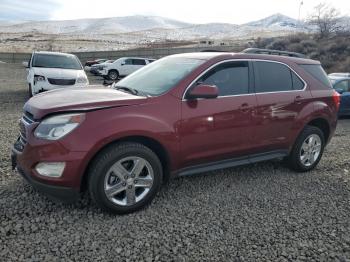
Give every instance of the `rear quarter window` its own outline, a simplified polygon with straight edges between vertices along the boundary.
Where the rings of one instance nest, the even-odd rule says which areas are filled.
[[[332,88],[332,85],[327,75],[320,64],[300,64],[299,66],[309,73],[310,74],[317,80],[327,87]]]

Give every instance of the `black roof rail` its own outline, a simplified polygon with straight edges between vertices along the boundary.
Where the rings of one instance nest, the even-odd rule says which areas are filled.
[[[215,49],[205,49],[200,51],[201,52],[225,52],[227,51],[223,51]]]
[[[286,56],[300,58],[307,58],[306,55],[300,53],[285,51],[276,50],[268,49],[252,48],[248,48],[240,52],[242,53],[255,54],[264,54],[273,55]]]

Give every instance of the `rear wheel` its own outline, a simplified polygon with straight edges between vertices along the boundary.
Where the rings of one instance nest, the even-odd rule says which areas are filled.
[[[128,142],[115,145],[106,149],[98,155],[91,168],[89,174],[89,191],[92,199],[99,207],[105,210],[120,214],[133,212],[142,208],[146,205],[150,203],[155,196],[161,185],[162,181],[162,167],[158,158],[154,152],[141,144]]]
[[[110,70],[108,73],[108,78],[111,80],[117,80],[119,76],[119,74],[117,70]]]
[[[314,126],[306,126],[297,139],[289,156],[287,160],[290,167],[294,170],[300,172],[305,172],[313,169],[317,165],[320,160],[322,156],[325,144],[324,134],[320,129]]]

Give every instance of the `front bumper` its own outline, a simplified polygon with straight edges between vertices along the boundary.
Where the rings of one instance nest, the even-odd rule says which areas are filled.
[[[62,201],[68,203],[73,203],[77,201],[80,197],[80,193],[79,191],[72,188],[59,186],[56,186],[43,183],[36,180],[24,171],[22,167],[20,167],[17,163],[17,154],[15,150],[12,150],[11,159],[13,169],[14,167],[18,172],[28,183],[32,185],[32,187],[49,197],[49,199]]]
[[[17,170],[34,188],[43,193],[52,199],[70,203],[74,202],[80,198],[80,189],[82,173],[79,171],[84,170],[84,161],[83,161],[85,154],[82,152],[72,152],[64,148],[58,143],[52,143],[34,146],[27,143],[21,147],[21,138],[19,138],[14,145],[11,151],[11,162],[12,168]],[[48,177],[42,176],[35,171],[35,166],[40,162],[54,162],[57,161],[61,161],[66,163],[66,166],[61,177]]]
[[[34,91],[36,93],[58,89],[70,88],[74,87],[78,87],[83,88],[88,86],[90,84],[88,83],[76,83],[73,85],[55,85],[51,84],[46,81],[44,82],[40,82],[35,84],[32,84],[32,88]]]

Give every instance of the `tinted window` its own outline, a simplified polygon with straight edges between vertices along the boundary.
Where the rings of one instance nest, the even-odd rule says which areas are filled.
[[[293,84],[293,89],[296,90],[302,90],[304,87],[304,83],[292,70],[291,72]]]
[[[132,65],[132,59],[126,59],[124,62],[125,65]]]
[[[243,94],[247,94],[249,89],[249,73],[248,62],[229,62],[217,66],[202,77],[198,82],[205,84],[212,85],[216,85],[219,90],[219,96],[236,95]]]
[[[332,86],[330,82],[328,77],[322,67],[319,65],[303,64],[305,65],[299,65],[315,78],[326,86],[331,88]]]
[[[255,64],[256,86],[256,93],[267,92],[286,91],[293,90],[293,85],[291,71],[288,67],[282,64],[273,62],[268,62],[257,61]]]
[[[346,92],[349,92],[349,84],[348,80],[344,80],[342,81],[341,81],[334,85],[334,88],[337,89],[343,89],[345,93]]]
[[[83,68],[82,67],[79,61],[75,56],[71,55],[58,55],[40,54],[36,54],[33,56],[33,60],[32,67],[54,68],[73,69],[80,70]]]
[[[141,59],[133,59],[132,61],[133,65],[146,65],[146,64],[145,60]]]
[[[127,87],[135,89],[139,91],[147,94],[156,96],[162,94],[166,92],[173,87],[196,68],[200,65],[206,61],[204,60],[187,58],[175,57],[170,56],[158,60],[140,69],[126,77],[120,81],[114,86],[119,87]]]

